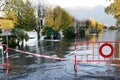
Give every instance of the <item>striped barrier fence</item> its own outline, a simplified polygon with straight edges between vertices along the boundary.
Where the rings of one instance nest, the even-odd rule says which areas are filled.
[[[74,48],[75,64],[74,69],[76,69],[75,72],[79,69],[75,68],[77,67],[77,64],[75,63],[80,62],[106,62],[106,66],[120,66],[120,64],[117,62],[120,62],[120,41],[98,41],[96,42],[77,42],[74,44]]]
[[[79,62],[83,62],[81,61],[86,62],[108,62],[119,61],[120,59],[120,41],[99,41],[97,42],[78,42],[74,44],[74,51],[76,52],[74,52],[77,56],[81,56],[78,61]]]
[[[40,55],[42,54],[33,53],[21,50],[14,49],[12,48],[8,48],[11,50],[25,54],[26,54],[38,57],[42,58],[46,58],[59,60],[64,61],[65,60],[69,60],[65,58],[54,57],[56,56],[52,56],[42,55],[44,54]]]

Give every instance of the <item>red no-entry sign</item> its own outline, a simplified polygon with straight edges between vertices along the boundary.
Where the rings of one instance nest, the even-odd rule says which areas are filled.
[[[107,58],[111,57],[113,55],[114,49],[112,45],[107,43],[103,44],[102,44],[99,49],[99,52],[102,57]]]

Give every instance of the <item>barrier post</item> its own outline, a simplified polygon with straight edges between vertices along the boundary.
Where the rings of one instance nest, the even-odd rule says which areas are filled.
[[[3,48],[1,49],[2,51],[2,64],[4,64],[4,55]]]
[[[6,71],[7,75],[9,71],[9,67],[8,56],[8,47],[6,45]]]
[[[5,67],[6,71],[6,75],[7,73],[8,75],[9,67],[8,54],[8,49],[7,45],[3,44],[0,44],[0,46],[4,46],[3,47],[5,46],[5,51],[3,51],[2,59],[3,60],[1,65],[0,63],[0,66],[5,66],[6,68]],[[4,54],[6,54],[5,61],[4,60]]]
[[[86,45],[87,45],[86,48],[88,51],[89,47],[89,42],[87,42]]]
[[[76,55],[74,55],[74,59],[75,57],[74,62],[74,67],[75,75],[76,75],[78,71],[77,62]]]

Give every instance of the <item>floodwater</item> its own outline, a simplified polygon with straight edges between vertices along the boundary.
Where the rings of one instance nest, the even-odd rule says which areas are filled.
[[[120,67],[111,66],[107,66],[103,65],[105,63],[96,62],[98,63],[84,63],[86,62],[77,63],[78,69],[78,71],[76,75],[75,76],[74,67],[74,63],[72,60],[62,61],[52,59],[48,59],[36,57],[34,56],[28,55],[13,51],[9,51],[9,56],[10,70],[8,75],[5,74],[5,71],[0,70],[0,80],[120,80]],[[63,57],[67,58],[72,56],[68,54],[74,50],[69,47],[73,47],[75,42],[74,40],[66,41],[41,41],[40,46],[36,45],[36,39],[32,39],[27,42],[26,42],[24,47],[22,48],[21,49],[26,51],[40,54],[51,55],[57,57]],[[106,31],[104,32],[103,32],[98,35],[93,34],[91,35],[86,36],[86,38],[82,39],[79,40],[84,41],[120,41],[120,32],[116,31]],[[30,33],[28,34],[32,34],[34,33]],[[35,35],[31,35],[31,37],[33,36]]]

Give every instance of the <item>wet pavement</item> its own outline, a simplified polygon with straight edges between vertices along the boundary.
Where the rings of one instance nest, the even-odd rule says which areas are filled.
[[[77,63],[78,67],[78,72],[76,76],[74,72],[73,62],[67,61],[60,61],[58,62],[48,63],[44,63],[42,64],[38,63],[30,65],[26,65],[17,67],[12,70],[10,70],[10,73],[8,75],[8,80],[119,80],[120,78],[119,76],[120,73],[118,71],[120,70],[118,70],[116,71],[114,67],[99,65],[95,65],[88,63],[89,64],[83,63]],[[115,73],[118,72],[119,74],[117,74]]]

